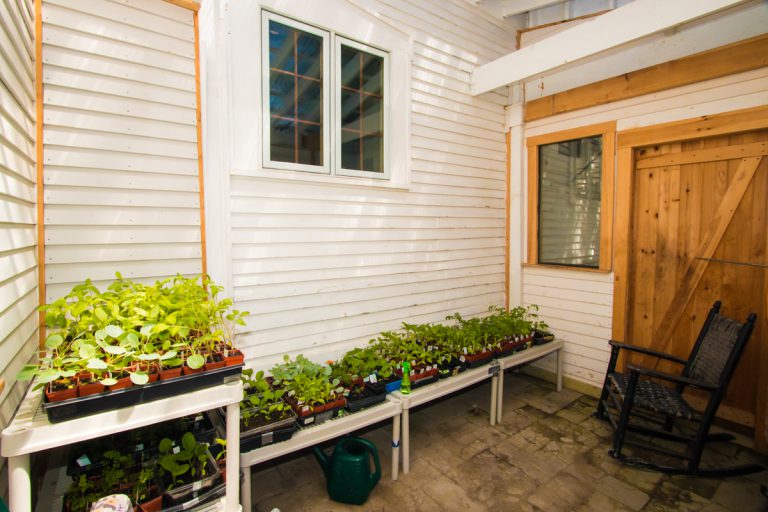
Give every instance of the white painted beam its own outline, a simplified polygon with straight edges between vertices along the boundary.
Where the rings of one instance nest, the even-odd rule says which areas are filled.
[[[495,16],[503,18],[512,16],[541,8],[546,6],[563,2],[565,0],[481,0],[477,3],[487,11],[493,13]]]
[[[471,76],[471,94],[477,95],[554,69],[566,64],[712,13],[746,0],[676,0],[672,2],[665,0],[637,0],[631,3],[564,31],[476,68]]]

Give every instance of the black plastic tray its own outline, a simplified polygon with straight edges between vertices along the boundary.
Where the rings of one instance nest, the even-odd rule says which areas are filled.
[[[57,402],[43,402],[43,407],[51,423],[56,423],[104,412],[180,395],[201,389],[216,386],[230,381],[239,379],[244,365],[240,364],[178,377],[170,380],[161,380],[153,383],[105,392],[84,397],[79,397]]]
[[[289,440],[298,429],[297,425],[294,423],[288,427],[245,437],[241,437],[240,446],[240,452],[245,453],[258,448],[272,444]]]
[[[416,389],[438,381],[439,377],[439,372],[431,376],[426,377],[416,380],[411,380],[411,390]]]
[[[347,410],[351,413],[353,413],[368,407],[384,402],[386,399],[386,387],[382,384],[376,385],[366,384],[364,395],[362,398],[354,399],[347,398]]]
[[[494,358],[494,353],[491,351],[489,356],[473,361],[464,361],[463,364],[468,368],[476,368],[490,363]]]
[[[335,408],[306,416],[298,416],[297,423],[299,426],[304,427],[320,424],[328,420],[339,416],[341,412],[345,410],[346,404],[344,405],[340,405]]]

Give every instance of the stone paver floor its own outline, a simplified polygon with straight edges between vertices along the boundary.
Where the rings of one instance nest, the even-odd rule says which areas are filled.
[[[591,417],[597,400],[569,390],[557,393],[552,384],[516,372],[505,379],[503,422],[491,427],[488,420],[490,389],[487,383],[411,412],[411,470],[396,481],[390,479],[390,453],[391,423],[359,434],[377,444],[382,464],[382,479],[363,506],[345,505],[329,500],[325,488],[325,477],[311,452],[302,452],[276,462],[253,468],[253,487],[255,510],[268,512],[278,507],[282,512],[305,511],[538,511],[551,512],[574,511],[638,511],[737,512],[768,511],[768,499],[761,494],[761,485],[768,485],[768,471],[747,476],[720,479],[668,476],[627,467],[607,455],[611,433],[610,426]],[[768,459],[734,443],[716,443],[707,449],[709,458],[732,464],[756,459],[768,464]]]

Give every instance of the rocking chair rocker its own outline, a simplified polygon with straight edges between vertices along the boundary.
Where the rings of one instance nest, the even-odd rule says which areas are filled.
[[[595,417],[608,419],[614,428],[613,445],[609,453],[626,464],[669,474],[682,474],[718,477],[747,474],[764,470],[763,466],[756,464],[711,469],[701,468],[700,463],[704,447],[707,442],[733,440],[733,435],[722,433],[710,434],[709,429],[740,357],[754,327],[756,316],[753,312],[742,324],[719,314],[721,303],[717,301],[710,311],[687,360],[668,354],[611,340],[611,355]],[[679,376],[631,364],[627,366],[628,374],[617,372],[615,368],[619,353],[622,349],[680,364],[683,368]],[[628,457],[622,454],[622,447],[626,444],[687,461],[680,465],[661,465],[635,457]],[[709,392],[709,397],[704,412],[695,411],[683,398],[682,392],[688,386]],[[675,450],[626,437],[627,430],[684,445],[684,450]],[[687,434],[679,429],[674,432],[676,420],[687,420],[688,426],[694,426],[694,432]],[[661,385],[658,380],[672,382],[676,387]]]

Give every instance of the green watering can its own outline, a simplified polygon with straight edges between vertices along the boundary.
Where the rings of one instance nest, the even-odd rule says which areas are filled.
[[[327,490],[331,499],[339,502],[360,505],[366,501],[370,493],[381,478],[381,467],[377,449],[372,443],[365,439],[354,437],[344,437],[337,442],[333,453],[330,457],[317,447],[314,448],[314,454],[321,466],[327,479]],[[371,473],[370,460],[371,455],[374,462],[375,470]]]

